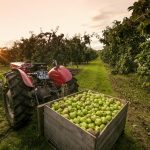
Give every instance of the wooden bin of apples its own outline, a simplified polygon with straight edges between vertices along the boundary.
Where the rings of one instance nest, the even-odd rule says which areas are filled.
[[[38,122],[40,134],[45,136],[49,142],[55,145],[56,149],[63,150],[108,150],[112,148],[112,147],[124,130],[126,119],[128,106],[128,102],[124,100],[116,98],[106,95],[89,90],[87,91],[79,92],[51,102],[38,106]]]

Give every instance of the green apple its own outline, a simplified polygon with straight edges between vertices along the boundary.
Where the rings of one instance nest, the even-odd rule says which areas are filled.
[[[68,114],[69,111],[68,108],[66,108],[63,110],[63,114]]]
[[[80,117],[80,122],[85,122],[86,118],[84,117]]]
[[[97,103],[98,105],[99,101],[98,99],[94,99],[94,103]]]
[[[89,123],[88,126],[88,128],[94,129],[95,128],[95,124],[93,123]]]
[[[75,113],[77,112],[73,112],[69,113],[70,118],[73,119],[75,118],[77,114]]]
[[[86,121],[87,124],[91,123],[93,121],[89,118],[87,118]]]
[[[88,112],[86,109],[83,109],[82,111],[85,116]]]
[[[99,126],[95,126],[95,130],[97,133],[100,132],[100,127]]]
[[[111,115],[111,111],[106,111],[107,116],[108,115]]]
[[[121,108],[121,106],[118,106],[118,110],[122,109]]]
[[[74,118],[73,121],[75,124],[79,124],[80,123],[80,119],[78,118]]]
[[[63,117],[69,119],[69,115],[67,114],[63,114]]]
[[[88,128],[88,126],[86,122],[82,122],[81,124],[80,122],[81,128],[86,128],[84,129]]]
[[[95,120],[95,124],[98,126],[102,124],[102,120],[100,118],[96,118]]]
[[[72,107],[77,107],[77,103],[73,102],[75,103],[72,103]]]
[[[101,120],[103,124],[107,124],[108,121],[107,121],[106,117],[101,117]]]
[[[69,119],[71,123],[72,122],[73,124],[73,119]]]
[[[118,110],[116,110],[112,111],[116,114],[118,113]]]
[[[56,111],[59,113],[60,113],[64,110],[61,108],[60,108]]]
[[[91,119],[94,123],[97,117],[96,115],[92,115],[91,118]]]
[[[112,118],[110,115],[107,115],[106,118],[109,122]]]
[[[76,107],[79,111],[81,109],[80,105],[77,105]]]
[[[68,107],[68,111],[70,111],[71,113],[72,108],[73,107],[69,105]]]
[[[58,110],[60,108],[58,103],[55,103],[52,105],[55,110]]]
[[[100,131],[101,131],[105,128],[105,124],[101,124],[100,127]]]
[[[95,112],[99,110],[99,108],[94,108]]]
[[[97,107],[98,109],[99,105],[98,103],[94,103],[93,105],[96,109]]]
[[[102,106],[103,104],[103,103],[100,99],[98,103],[99,103],[99,106]]]
[[[102,116],[102,111],[96,111],[95,115],[96,114],[98,116]]]

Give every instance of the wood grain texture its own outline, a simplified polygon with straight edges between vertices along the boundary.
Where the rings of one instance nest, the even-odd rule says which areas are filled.
[[[45,104],[41,104],[43,105],[38,105],[37,108],[37,118],[38,116],[37,120],[38,118],[38,133],[40,136],[44,136],[44,108]]]
[[[128,104],[127,103],[124,107],[116,116],[105,128],[101,134],[97,137],[96,142],[96,150],[110,150],[117,140],[123,131],[125,126],[127,113]]]
[[[44,133],[47,139],[53,142],[59,150],[94,150],[95,146],[95,138],[93,135],[89,134],[69,121],[59,115],[52,110],[47,106],[44,106]]]

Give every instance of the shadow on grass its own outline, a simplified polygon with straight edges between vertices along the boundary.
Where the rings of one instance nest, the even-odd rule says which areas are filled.
[[[125,133],[121,135],[113,147],[112,150],[141,150],[141,145],[140,147],[139,143],[136,142],[134,138],[130,136]],[[144,146],[143,149],[144,150]]]
[[[14,149],[15,150],[43,150],[49,150],[49,145],[45,138],[38,135],[38,130],[37,119],[36,112],[34,112],[34,114],[32,118],[32,121],[29,122],[24,124],[25,126],[19,129],[13,130],[9,134],[6,138],[1,141],[0,146],[0,150],[6,150],[4,149],[10,150]]]
[[[38,132],[38,128],[37,117],[36,112],[34,112],[33,119],[33,120],[27,123],[26,126],[18,130],[16,130],[16,133],[19,139],[20,139],[20,143],[17,148],[20,149],[18,148],[24,149],[22,148],[26,149],[25,148],[29,149],[32,148],[34,150],[34,149],[36,150],[40,150],[42,149],[47,150],[49,146],[47,142],[44,137],[39,136]]]

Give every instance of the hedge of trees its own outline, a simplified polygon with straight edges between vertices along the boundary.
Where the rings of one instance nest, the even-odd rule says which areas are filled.
[[[104,44],[104,48],[101,53],[101,58],[113,68],[112,72],[115,73],[126,74],[134,72],[136,72],[139,76],[144,87],[150,87],[150,4],[149,0],[138,0],[140,1],[134,3],[133,6],[129,7],[128,10],[133,12],[129,18],[124,18],[123,21],[115,21],[113,22],[113,26],[109,27],[106,28],[103,32],[103,37],[99,40]]]
[[[64,64],[64,65],[68,64],[72,62],[77,65],[83,62],[87,63],[91,60],[96,58],[97,56],[97,52],[91,48],[90,47],[90,37],[87,33],[82,36],[80,35],[76,35],[71,38],[66,38],[63,34],[59,34],[57,33],[58,29],[56,29],[56,31],[51,30],[51,32],[49,32],[41,33],[36,35],[32,33],[30,37],[28,38],[23,38],[19,41],[15,41],[12,47],[8,49],[9,48],[5,48],[1,49],[0,54],[0,63],[3,64],[8,64],[9,62],[18,61],[23,61],[40,62],[44,62],[50,65],[54,58],[60,64]]]

